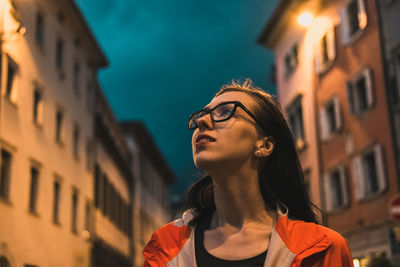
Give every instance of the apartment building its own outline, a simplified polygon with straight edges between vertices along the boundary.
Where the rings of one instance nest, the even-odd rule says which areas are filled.
[[[168,189],[175,180],[174,175],[144,124],[138,121],[123,121],[121,124],[127,140],[129,149],[133,155],[131,164],[134,176],[134,181],[133,232],[134,251],[136,252],[134,258],[134,266],[143,266],[143,259],[141,252],[148,241],[152,233],[163,225],[171,221],[171,215]]]
[[[394,264],[398,263],[399,243],[393,232],[394,222],[391,221],[387,206],[390,200],[399,190],[398,177],[388,100],[389,98],[385,85],[380,25],[375,0],[298,1],[294,0],[282,0],[278,6],[259,38],[259,42],[276,52],[277,75],[279,98],[290,122],[295,138],[300,127],[292,123],[292,116],[300,117],[302,111],[294,111],[298,115],[293,115],[287,107],[287,103],[292,103],[295,93],[289,93],[305,86],[304,95],[309,95],[314,111],[314,116],[303,115],[303,128],[313,126],[315,132],[319,171],[317,175],[318,186],[310,187],[320,189],[312,194],[321,196],[319,204],[325,214],[325,224],[339,232],[347,239],[357,266],[365,266],[375,260],[390,260]],[[302,103],[303,109],[308,108]],[[289,69],[292,75],[287,75]]]
[[[93,188],[94,194],[95,213],[93,226],[94,238],[91,256],[92,260],[92,266],[100,267],[103,266],[119,266],[124,267],[132,266],[132,261],[134,253],[133,247],[132,224],[133,176],[131,166],[132,157],[121,128],[106,100],[101,90],[96,90],[96,96],[94,131],[95,141],[94,147],[95,153],[94,184]]]
[[[109,64],[73,0],[52,1],[48,0],[0,0],[0,35],[1,39],[0,76],[1,95],[0,102],[0,266],[131,266],[133,253],[131,239],[132,176],[129,164],[131,159],[125,140],[97,83],[97,70]]]

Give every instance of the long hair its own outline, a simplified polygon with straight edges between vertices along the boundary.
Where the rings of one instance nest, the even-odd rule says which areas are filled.
[[[299,220],[318,223],[317,215],[314,210],[319,210],[311,201],[308,191],[305,184],[302,170],[296,150],[291,131],[283,115],[273,97],[261,89],[253,85],[251,80],[247,79],[243,84],[234,81],[230,84],[222,86],[215,96],[234,91],[243,92],[253,97],[256,103],[253,112],[264,135],[272,138],[274,145],[273,152],[267,157],[261,159],[258,170],[258,176],[260,191],[265,202],[267,209],[275,211],[280,204],[284,204],[288,209],[288,214],[289,218]],[[191,221],[191,225],[195,225],[204,218],[211,216],[215,209],[212,178],[207,174],[189,188],[188,193],[189,206],[197,212],[197,216]]]

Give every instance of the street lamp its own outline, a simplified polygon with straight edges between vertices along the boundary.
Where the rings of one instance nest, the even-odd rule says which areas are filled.
[[[297,20],[300,25],[304,27],[308,27],[309,26],[313,23],[314,19],[314,15],[309,12],[302,12],[304,13],[300,14]]]

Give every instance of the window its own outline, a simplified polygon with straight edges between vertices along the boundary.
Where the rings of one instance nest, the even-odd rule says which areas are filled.
[[[31,179],[30,190],[29,207],[29,211],[32,213],[36,214],[37,212],[37,204],[38,190],[39,176],[39,172],[38,168],[34,167],[31,167],[30,172]]]
[[[90,233],[91,231],[91,206],[89,202],[87,202],[85,208],[85,225],[84,229]]]
[[[331,100],[321,108],[320,113],[320,120],[321,138],[322,140],[326,140],[334,133],[339,132],[342,128],[342,123],[340,109],[339,101],[338,97],[335,97]]]
[[[0,256],[0,267],[10,267],[10,263],[6,257],[4,256]]]
[[[298,64],[298,45],[296,44],[294,44],[286,54],[284,59],[285,61],[285,77],[289,77],[294,71],[296,68]]]
[[[73,88],[75,95],[79,96],[79,85],[80,81],[79,77],[80,71],[80,64],[77,62],[75,62],[73,68]]]
[[[33,95],[33,122],[38,125],[42,125],[43,121],[43,107],[42,92],[37,86],[34,90]]]
[[[386,188],[386,182],[384,165],[383,150],[381,145],[377,144],[362,154],[353,158],[352,162],[352,166],[353,180],[356,190],[356,197],[358,201],[368,196],[384,191]]]
[[[5,97],[11,101],[12,103],[16,103],[17,97],[16,74],[17,76],[18,71],[18,67],[16,63],[9,57],[6,58],[8,58],[7,67],[6,84],[5,93]]]
[[[55,181],[54,184],[54,189],[53,194],[54,192],[53,199],[53,222],[57,224],[59,224],[59,211],[60,195],[61,185],[59,181]]]
[[[93,145],[92,141],[88,139],[86,142],[86,169],[89,171],[91,171],[93,167]]]
[[[390,74],[389,81],[391,89],[392,89],[393,101],[395,105],[399,105],[400,101],[400,48],[395,51],[393,51],[392,55],[393,63],[395,64],[389,64],[389,68],[391,68],[389,72]]]
[[[342,8],[341,13],[341,19],[342,41],[343,43],[348,44],[355,40],[358,35],[366,28],[367,22],[367,16],[365,4],[364,0],[349,0],[346,5]]]
[[[324,183],[325,195],[324,193],[325,199],[326,209],[328,212],[346,206],[348,203],[347,185],[344,166],[340,165],[340,166],[325,174],[324,177]]]
[[[35,39],[37,44],[41,47],[45,46],[44,45],[44,18],[43,14],[39,11],[35,13],[37,14],[36,15],[35,26],[36,24],[35,33]]]
[[[86,88],[86,107],[88,111],[90,111],[92,110],[93,96],[93,92],[92,94],[93,90],[92,91],[93,87],[93,84],[90,82],[88,82]]]
[[[322,37],[316,44],[316,46],[314,50],[315,52],[314,59],[315,57],[315,71],[319,74],[325,72],[330,66],[334,60],[336,56],[335,35],[335,30],[334,26],[332,26],[326,31]]]
[[[63,114],[61,110],[58,110],[56,113],[56,124],[55,135],[56,141],[57,143],[62,144],[63,141],[62,136],[62,130],[63,118]]]
[[[73,189],[72,196],[72,206],[71,223],[71,229],[73,233],[77,233],[77,217],[78,199],[78,193],[76,189]]]
[[[10,184],[11,166],[11,162],[12,158],[11,154],[7,151],[3,149],[1,151],[0,172],[0,198],[7,200],[9,200],[9,188]]]
[[[103,205],[103,181],[102,174],[100,168],[98,164],[95,164],[94,173],[94,186],[95,191],[94,193],[95,207],[98,208],[102,209]]]
[[[56,44],[56,50],[55,61],[57,70],[59,71],[60,79],[63,79],[64,77],[64,44],[63,40],[59,39],[57,39]]]
[[[372,69],[366,68],[352,81],[347,81],[347,89],[348,99],[350,107],[350,111],[354,114],[360,114],[369,109],[374,105],[374,90],[372,82]]]
[[[302,101],[302,97],[300,94],[293,102],[289,107],[287,110],[289,124],[291,128],[296,145],[297,148],[300,149],[304,147],[305,143],[304,125],[303,120]]]
[[[73,131],[73,154],[76,159],[78,159],[79,155],[79,143],[80,131],[78,126],[76,125],[75,124]]]

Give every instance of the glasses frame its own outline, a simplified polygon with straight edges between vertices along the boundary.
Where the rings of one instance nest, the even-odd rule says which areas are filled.
[[[226,101],[228,102],[223,102],[212,108],[211,109],[207,108],[200,110],[192,114],[189,118],[189,124],[188,126],[189,130],[194,130],[199,127],[198,126],[197,120],[202,117],[206,116],[207,114],[211,114],[210,115],[212,122],[219,122],[226,121],[233,117],[236,111],[237,107],[239,107],[247,113],[256,123],[256,124],[260,125],[257,120],[254,114],[250,111],[239,101]],[[228,104],[234,104],[231,115],[226,118],[222,119],[214,119],[214,116],[213,111],[219,107]],[[194,122],[196,126],[191,128],[190,125],[192,120],[196,114],[202,113],[202,112],[205,114],[198,118],[197,118]]]

